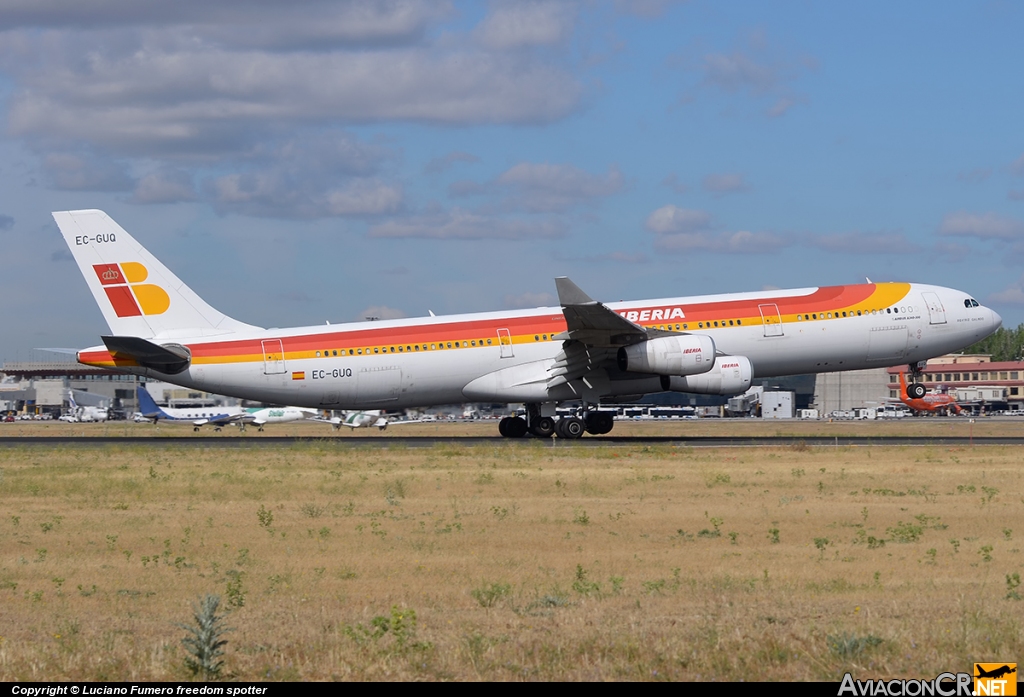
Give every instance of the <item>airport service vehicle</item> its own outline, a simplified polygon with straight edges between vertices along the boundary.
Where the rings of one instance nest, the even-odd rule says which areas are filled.
[[[916,283],[878,283],[604,303],[593,299],[566,277],[555,279],[560,307],[266,330],[234,319],[211,307],[101,210],[54,212],[56,221],[110,329],[101,345],[78,351],[78,362],[128,372],[188,387],[259,401],[330,410],[396,409],[466,402],[523,403],[527,415],[502,418],[498,430],[504,437],[599,434],[611,431],[614,419],[596,408],[602,400],[666,391],[726,395],[743,394],[755,378],[908,364],[916,375],[927,359],[963,348],[989,335],[1002,324],[999,315],[960,290]],[[580,402],[577,415],[559,417],[555,409],[561,402]]]
[[[290,407],[247,408],[235,407],[212,407],[182,408],[160,407],[146,388],[140,385],[137,389],[137,398],[142,419],[154,422],[182,423],[192,425],[196,432],[204,425],[213,425],[215,430],[219,430],[225,425],[236,424],[243,428],[250,424],[256,425],[261,432],[266,424],[287,423],[314,417],[318,414],[314,409]]]

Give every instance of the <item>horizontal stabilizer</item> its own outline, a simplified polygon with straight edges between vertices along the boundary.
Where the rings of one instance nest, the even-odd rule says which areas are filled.
[[[135,361],[140,366],[149,368],[165,374],[176,374],[184,371],[189,367],[191,356],[185,347],[177,345],[159,345],[142,338],[127,336],[101,336],[102,340],[114,358],[128,358]]]

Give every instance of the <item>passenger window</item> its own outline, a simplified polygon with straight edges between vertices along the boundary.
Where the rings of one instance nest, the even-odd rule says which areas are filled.
[[[414,348],[417,353],[420,349],[420,347],[419,345],[415,345]]]
[[[548,340],[548,335],[546,334],[543,335],[543,340],[546,341]]]
[[[492,345],[492,341],[491,339],[487,339],[487,345]]]
[[[737,325],[741,325],[742,324],[742,320],[737,320]]]
[[[452,344],[451,342],[447,342],[447,348],[450,349],[452,348]]]
[[[734,322],[733,320],[729,320],[729,324],[730,326],[734,326]]]
[[[358,355],[362,355],[363,351],[361,348],[359,349],[357,349],[357,351]]]
[[[698,328],[703,328],[703,323],[701,322],[699,322],[698,326],[700,327]]]
[[[377,354],[379,353],[379,347],[375,347],[374,349],[374,353]]]
[[[403,347],[401,346],[399,346],[398,349],[399,352],[403,352]],[[394,350],[393,348],[392,351]]]
[[[714,324],[715,327],[718,327],[719,325],[718,321],[715,321]]]
[[[316,351],[315,355],[316,357],[320,357],[321,356],[321,352],[320,351]]]
[[[797,314],[796,317],[797,321],[802,321],[803,317],[801,315]]]
[[[686,323],[685,322],[682,326],[682,327],[684,330],[688,329],[688,324]]]
[[[430,350],[436,350],[436,345],[434,344],[430,344]]]
[[[813,313],[812,315],[812,319],[817,319],[817,313]]]

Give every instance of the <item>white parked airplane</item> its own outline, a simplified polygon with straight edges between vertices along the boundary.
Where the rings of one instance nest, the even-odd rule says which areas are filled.
[[[334,417],[327,419],[319,419],[331,423],[335,430],[339,430],[343,425],[353,429],[374,426],[383,431],[390,425],[402,425],[437,421],[434,417],[396,421],[391,421],[378,410],[358,411],[343,412],[342,417]]]
[[[261,432],[266,424],[288,423],[316,416],[317,411],[313,409],[290,407],[247,408],[226,406],[190,408],[160,407],[146,388],[140,385],[137,389],[138,406],[142,417],[155,422],[186,423],[192,425],[197,432],[202,425],[213,425],[216,431],[227,424],[236,424],[243,428],[250,424],[256,425]]]
[[[727,395],[742,394],[755,378],[908,364],[917,375],[921,361],[972,345],[1001,326],[1001,317],[960,290],[914,283],[878,283],[607,303],[594,301],[566,277],[555,280],[561,307],[269,330],[239,322],[212,308],[101,210],[54,212],[54,217],[111,330],[101,345],[77,352],[80,363],[117,369],[189,387],[253,400],[335,410],[393,409],[465,402],[525,403],[526,417],[505,417],[498,430],[507,437],[560,435],[569,438],[610,432],[614,421],[596,408],[601,399],[666,391]],[[580,416],[556,418],[556,405],[581,400]]]
[[[59,420],[73,422],[103,422],[108,420],[109,416],[108,409],[100,407],[88,406],[81,406],[76,403],[73,390],[68,390],[68,399],[70,407],[70,412],[58,418]]]

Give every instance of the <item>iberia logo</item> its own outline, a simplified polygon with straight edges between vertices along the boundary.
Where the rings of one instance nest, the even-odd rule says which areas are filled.
[[[136,262],[124,262],[120,264],[100,264],[93,267],[118,317],[128,317],[144,315],[156,315],[164,313],[170,306],[170,297],[160,286],[143,283],[148,277],[148,271],[143,264]]]

